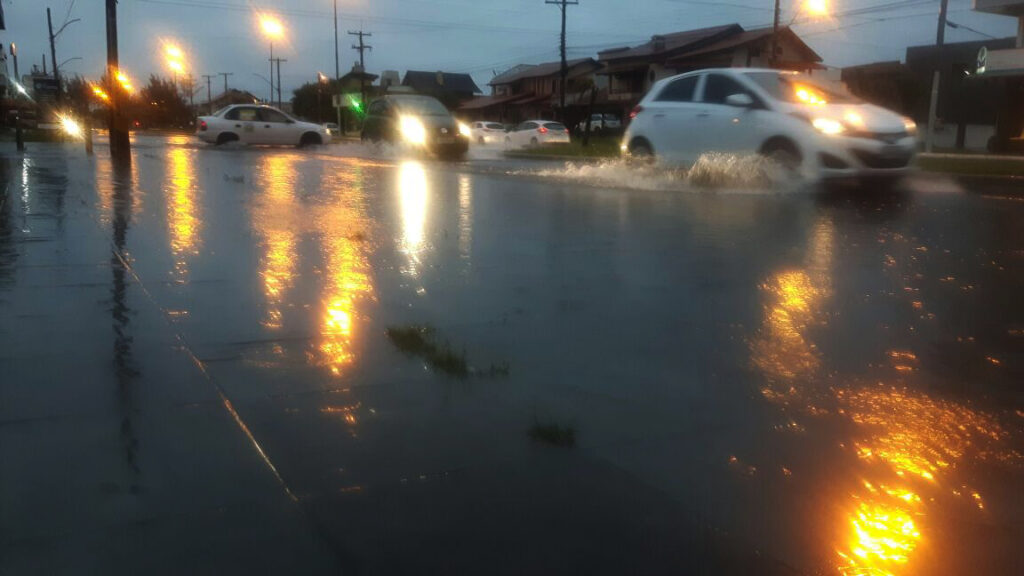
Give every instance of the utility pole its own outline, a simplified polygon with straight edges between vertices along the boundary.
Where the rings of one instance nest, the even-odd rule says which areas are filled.
[[[937,114],[940,88],[941,76],[940,70],[937,68],[933,74],[932,88],[925,146],[927,152],[932,152],[933,148],[935,125],[937,122]],[[945,29],[947,24],[948,4],[948,0],[942,0],[940,7],[937,35],[937,46],[941,48],[944,44],[945,34]]]
[[[360,76],[361,98],[360,106],[365,107],[366,103],[365,70],[364,53],[367,49],[372,51],[372,46],[364,44],[364,37],[372,37],[372,33],[366,33],[361,30],[357,32],[351,31],[347,34],[359,37],[359,46],[353,45],[352,48],[358,51],[360,60],[359,69]]]
[[[340,104],[341,96],[341,86],[339,42],[338,14],[337,11],[337,0],[334,0],[334,29],[336,74],[335,75],[337,100]],[[343,136],[346,132],[343,116],[343,107],[336,106],[337,123]]]
[[[12,42],[9,46],[10,53],[12,57],[13,61],[14,73],[16,81],[21,82],[18,66],[17,51],[17,46]]]
[[[565,95],[568,73],[568,68],[566,54],[566,18],[567,6],[572,5],[578,5],[578,0],[545,0],[546,4],[558,5],[561,11],[561,27],[560,50],[561,57],[560,84],[560,112],[561,120],[565,121]]]
[[[69,25],[80,21],[80,19],[73,19],[65,22],[55,34],[52,25],[51,9],[47,7],[47,18],[51,56],[54,77],[57,88],[56,100],[59,104],[62,99],[61,81],[59,71],[55,50],[55,40]],[[45,67],[45,55],[44,57],[44,69]]]
[[[53,31],[51,13],[51,9],[47,6],[47,18],[51,56],[51,60],[53,68],[54,79],[57,87],[56,101],[59,105],[62,99],[60,78],[58,68],[55,52],[55,39]]]
[[[107,76],[111,83],[108,126],[110,137],[110,144],[111,156],[114,161],[130,162],[130,141],[128,132],[124,127],[120,117],[120,110],[123,90],[116,79],[119,67],[117,23],[117,0],[106,0],[107,64]]]
[[[334,0],[334,35],[336,70],[335,79],[340,80],[340,58],[339,51],[338,28],[338,23],[337,0]]]
[[[282,105],[281,80],[281,62],[287,62],[287,59],[276,58],[274,61],[276,63],[277,79],[277,106],[279,109]]]
[[[201,76],[206,80],[207,85],[208,101],[208,111],[212,116],[213,110],[212,98],[211,87],[211,82],[214,75],[205,75],[205,74]]]
[[[227,94],[228,90],[228,77],[233,75],[233,73],[218,73],[218,75],[222,76],[224,81],[224,93]]]
[[[781,21],[781,0],[775,0],[774,9],[774,18],[772,39],[771,46],[771,52],[769,60],[771,68],[775,68],[777,65],[778,37]]]

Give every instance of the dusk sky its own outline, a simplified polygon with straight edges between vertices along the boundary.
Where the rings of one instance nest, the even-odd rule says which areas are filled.
[[[266,97],[268,85],[255,74],[268,75],[269,46],[257,30],[254,14],[257,10],[275,13],[287,24],[288,40],[274,52],[289,61],[281,67],[285,92],[314,79],[318,70],[333,76],[335,63],[332,0],[121,0],[119,12],[122,67],[139,79],[154,73],[170,76],[160,57],[160,40],[175,40],[187,52],[194,75],[234,72],[229,85]],[[367,71],[377,73],[383,70],[440,70],[471,73],[483,90],[492,75],[516,64],[558,60],[559,10],[538,0],[339,0],[340,54],[343,75],[358,57],[347,31],[361,29],[374,34],[366,42],[374,47],[367,55]],[[652,35],[736,22],[748,28],[771,25],[772,0],[735,0],[727,2],[668,0],[582,0],[569,8],[568,42],[570,58],[596,56],[597,50],[645,42]],[[827,21],[797,21],[796,30],[833,67],[904,58],[906,46],[934,43],[939,0],[835,0],[830,4],[836,17]],[[68,17],[82,20],[69,26],[57,41],[58,61],[81,56],[61,69],[66,75],[101,76],[105,57],[104,0],[2,0],[7,18],[7,31],[0,31],[0,42],[19,45],[19,65],[23,74],[47,55],[46,6],[52,7],[55,29]],[[947,30],[947,42],[982,40],[987,36],[1004,37],[1015,34],[1016,20],[971,12],[971,0],[950,0],[950,19],[962,28]],[[783,0],[785,23],[792,20],[802,0]],[[223,86],[222,79],[214,83],[215,95]],[[195,98],[205,99],[204,89]]]

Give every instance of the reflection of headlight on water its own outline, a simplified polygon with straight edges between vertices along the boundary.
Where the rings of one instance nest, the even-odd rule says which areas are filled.
[[[408,143],[416,145],[422,145],[426,143],[426,130],[423,124],[418,118],[411,116],[402,116],[400,119],[400,130],[403,140]]]

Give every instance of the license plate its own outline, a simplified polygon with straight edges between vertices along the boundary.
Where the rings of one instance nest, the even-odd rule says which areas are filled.
[[[880,155],[889,158],[903,157],[906,153],[902,147],[894,145],[883,146]]]
[[[455,142],[455,138],[450,136],[443,136],[438,138],[437,142],[441,144],[450,144]]]

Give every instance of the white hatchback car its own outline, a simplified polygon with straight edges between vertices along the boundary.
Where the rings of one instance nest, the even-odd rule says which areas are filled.
[[[227,106],[210,116],[202,116],[197,119],[197,136],[202,141],[218,145],[234,142],[258,145],[280,145],[303,146],[326,144],[331,141],[332,135],[330,129],[320,125],[297,120],[277,109],[269,106],[244,104]]]
[[[670,164],[691,166],[706,152],[763,154],[811,179],[839,177],[882,176],[899,177],[908,171],[916,150],[916,126],[913,121],[893,112],[861,101],[841,89],[826,86],[805,74],[767,69],[710,69],[671,77],[657,82],[630,115],[632,119],[622,142],[623,153],[633,156],[654,156]]]
[[[506,145],[510,147],[519,147],[536,146],[550,144],[570,144],[570,136],[569,131],[563,124],[548,120],[530,120],[521,123],[506,134],[505,139]]]
[[[484,144],[496,142],[500,142],[504,139],[505,131],[505,127],[502,123],[478,121],[470,124],[471,136],[471,140],[479,144]]]

